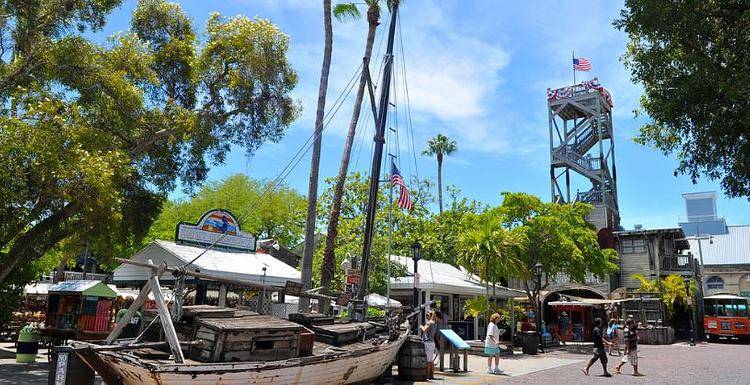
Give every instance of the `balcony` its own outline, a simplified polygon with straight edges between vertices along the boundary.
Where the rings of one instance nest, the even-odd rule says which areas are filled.
[[[691,260],[692,256],[690,255],[684,255],[678,254],[676,255],[666,255],[660,257],[660,270],[664,272],[686,272],[691,273],[693,270],[693,265]]]

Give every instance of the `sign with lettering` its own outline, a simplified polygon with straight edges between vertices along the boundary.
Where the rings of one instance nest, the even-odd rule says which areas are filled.
[[[348,274],[346,278],[346,282],[348,285],[352,285],[359,284],[361,279],[361,274],[359,269],[349,269]]]
[[[231,213],[225,210],[215,209],[205,213],[200,219],[197,224],[193,224],[181,222],[177,224],[176,233],[176,240],[204,245],[214,245],[246,251],[255,251],[256,247],[256,238],[251,234],[242,232],[236,219]]]
[[[55,371],[55,385],[66,385],[66,378],[69,352],[62,352],[58,354],[56,370]]]

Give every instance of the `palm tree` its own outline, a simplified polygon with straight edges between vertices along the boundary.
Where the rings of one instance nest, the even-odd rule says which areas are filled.
[[[459,237],[459,245],[457,262],[472,273],[477,274],[481,280],[486,283],[486,296],[490,298],[489,286],[491,282],[494,288],[500,278],[513,275],[519,270],[520,262],[519,255],[524,252],[524,247],[526,243],[525,234],[522,229],[507,230],[502,225],[502,221],[496,213],[488,212],[479,216],[478,221]]]
[[[437,136],[427,141],[428,148],[422,152],[422,156],[436,156],[438,164],[438,178],[439,200],[439,210],[441,214],[443,211],[442,178],[442,164],[444,156],[451,156],[457,149],[456,142],[450,139],[446,136],[440,133]]]
[[[303,290],[308,290],[312,288],[312,266],[314,249],[318,183],[322,133],[324,114],[331,60],[333,35],[332,31],[331,0],[323,0],[325,41],[324,46],[324,54],[321,73],[317,106],[313,148],[309,182],[307,215],[305,229],[305,235],[301,277]],[[309,299],[301,297],[299,301],[299,312],[307,312],[309,307]]]
[[[353,143],[360,114],[366,83],[365,69],[369,67],[369,60],[371,56],[377,27],[379,23],[380,15],[379,0],[366,0],[367,9],[368,31],[363,62],[363,69],[354,105],[347,136],[334,189],[327,230],[326,244],[324,249],[321,273],[321,293],[328,294],[330,283],[334,275],[336,238],[338,234],[338,224],[344,187]],[[342,3],[335,6],[333,14],[339,21],[354,20],[362,17],[356,3]]]

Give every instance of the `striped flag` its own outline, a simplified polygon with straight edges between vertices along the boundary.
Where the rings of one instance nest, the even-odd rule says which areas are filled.
[[[585,58],[573,58],[573,69],[576,71],[584,71],[586,72],[591,70],[592,66],[589,60]]]
[[[402,209],[411,210],[413,206],[413,202],[411,199],[408,189],[403,180],[394,162],[392,160],[391,175],[391,182],[393,186],[400,186],[400,191],[397,203],[397,206]]]

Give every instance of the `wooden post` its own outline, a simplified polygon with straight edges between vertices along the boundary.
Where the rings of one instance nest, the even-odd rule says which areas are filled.
[[[133,316],[144,303],[153,287],[149,280],[144,286],[123,317],[117,323],[115,327],[106,338],[105,344],[108,345],[112,344],[119,336],[124,329],[128,324]],[[156,271],[156,276],[160,277],[166,269],[166,264],[161,264]],[[157,285],[157,290],[159,289]]]
[[[172,321],[170,313],[160,289],[159,279],[153,271],[149,280],[153,291],[158,312],[164,333],[174,357],[174,361],[179,364],[184,362],[184,357]]]
[[[224,307],[226,306],[227,292],[227,287],[225,284],[221,284],[219,288],[218,301],[218,306],[220,307]]]

